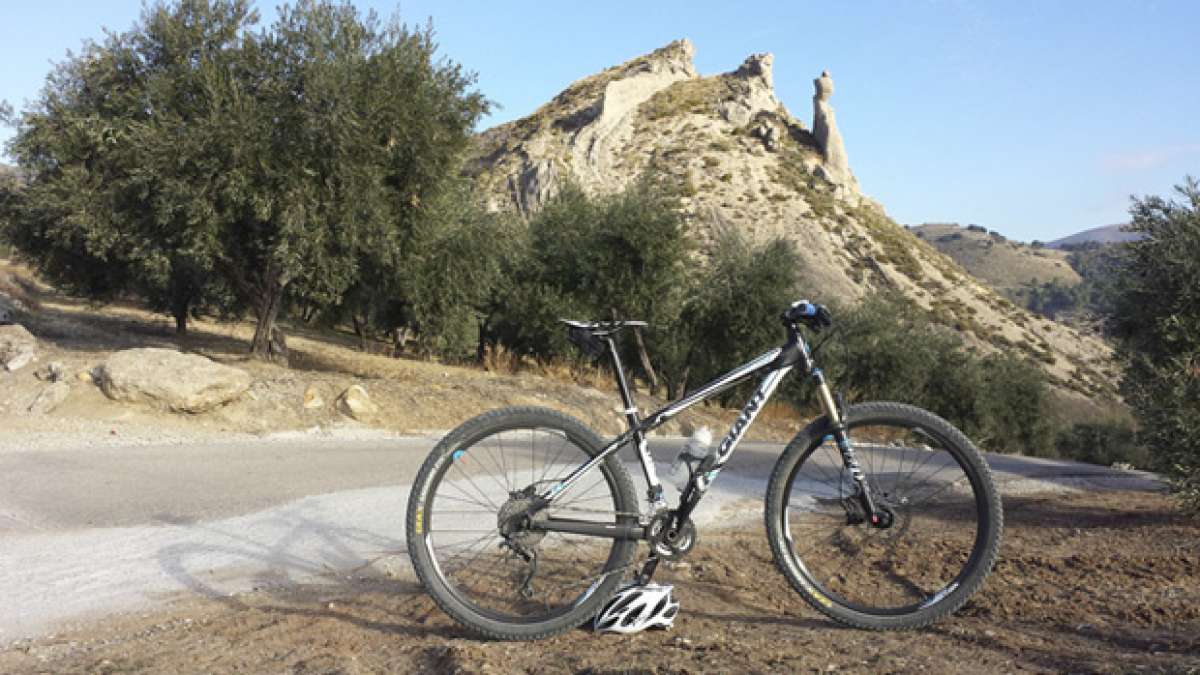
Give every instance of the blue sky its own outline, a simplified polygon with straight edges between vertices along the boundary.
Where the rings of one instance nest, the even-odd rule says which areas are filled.
[[[444,54],[478,73],[480,89],[501,106],[485,125],[526,115],[574,80],[686,36],[696,45],[696,66],[704,75],[732,70],[751,52],[774,52],[776,93],[797,118],[811,121],[812,78],[827,67],[837,83],[834,103],[852,166],[864,189],[901,222],[946,221],[978,223],[1020,239],[1050,239],[1086,228],[1125,220],[1129,194],[1166,193],[1187,174],[1200,175],[1200,53],[1194,31],[1200,24],[1200,2],[1056,2],[1052,1],[800,2],[499,2],[408,0],[400,2],[355,1],[416,24],[432,18]],[[125,30],[137,19],[141,4],[136,0],[5,2],[0,3],[0,97],[19,107],[35,95],[52,64],[106,27]],[[274,2],[258,4],[266,21],[274,14]],[[12,133],[0,128],[0,142]]]

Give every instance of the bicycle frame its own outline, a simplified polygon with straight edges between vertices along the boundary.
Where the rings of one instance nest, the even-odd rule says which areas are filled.
[[[629,430],[610,442],[597,455],[539,494],[539,509],[547,506],[578,480],[628,443],[633,443],[649,488],[647,496],[653,511],[659,511],[667,507],[645,435],[685,410],[759,374],[763,375],[759,385],[719,445],[715,456],[696,470],[681,496],[674,520],[677,527],[685,522],[731,456],[759,413],[771,397],[784,377],[798,364],[815,380],[820,406],[832,424],[836,440],[844,462],[856,481],[866,489],[866,484],[845,432],[838,407],[821,370],[816,367],[810,349],[795,325],[789,327],[789,339],[783,347],[773,349],[717,378],[641,420],[629,389],[615,344],[610,336],[605,337],[614,368]],[[533,529],[621,539],[646,540],[645,524],[607,524],[560,518],[547,518],[531,522]],[[872,503],[867,513],[875,513]]]

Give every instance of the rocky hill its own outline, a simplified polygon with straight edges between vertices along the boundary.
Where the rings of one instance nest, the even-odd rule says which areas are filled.
[[[1024,285],[1056,281],[1066,286],[1073,286],[1081,283],[1081,277],[1069,264],[1066,252],[1007,239],[1001,234],[976,225],[964,227],[953,223],[927,223],[909,228],[912,233],[955,261],[975,277],[985,282],[1012,300]]]
[[[737,228],[755,240],[783,236],[794,240],[814,299],[854,299],[884,289],[899,290],[982,350],[1016,351],[1036,358],[1062,387],[1087,395],[1112,393],[1110,349],[1098,339],[1029,314],[965,272],[962,267],[890,219],[881,205],[865,196],[852,173],[832,108],[833,81],[827,72],[815,79],[811,128],[787,110],[774,94],[771,54],[753,54],[732,72],[705,77],[695,71],[692,44],[682,40],[574,83],[529,116],[493,128],[479,135],[470,167],[493,208],[532,213],[569,180],[596,194],[621,188],[651,166],[675,178],[684,193],[682,210],[703,254],[719,228]]]

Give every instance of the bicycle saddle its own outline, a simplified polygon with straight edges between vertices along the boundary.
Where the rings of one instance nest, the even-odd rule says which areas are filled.
[[[560,321],[568,326],[568,339],[591,358],[597,358],[605,353],[605,344],[600,340],[610,336],[627,327],[644,327],[648,325],[645,321],[617,320],[606,322],[597,322],[562,319]]]
[[[558,320],[565,324],[570,328],[575,329],[585,330],[594,335],[601,337],[614,334],[625,327],[648,327],[647,323],[643,321],[631,320],[597,321],[585,321],[565,319]]]

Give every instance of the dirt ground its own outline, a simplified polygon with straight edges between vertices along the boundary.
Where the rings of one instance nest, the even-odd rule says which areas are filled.
[[[1139,491],[1034,495],[1008,499],[1006,537],[997,568],[979,594],[955,616],[920,632],[873,633],[841,628],[805,606],[774,567],[766,541],[758,530],[742,534],[701,532],[701,542],[686,561],[659,573],[658,580],[674,584],[683,608],[674,628],[631,636],[601,635],[582,629],[537,643],[484,642],[471,637],[439,611],[410,579],[339,577],[320,585],[260,591],[233,597],[181,600],[162,613],[121,617],[43,639],[13,644],[0,653],[0,673],[219,672],[334,673],[401,672],[494,673],[655,673],[864,671],[881,672],[1200,672],[1200,523],[1177,514],[1167,496]]]

